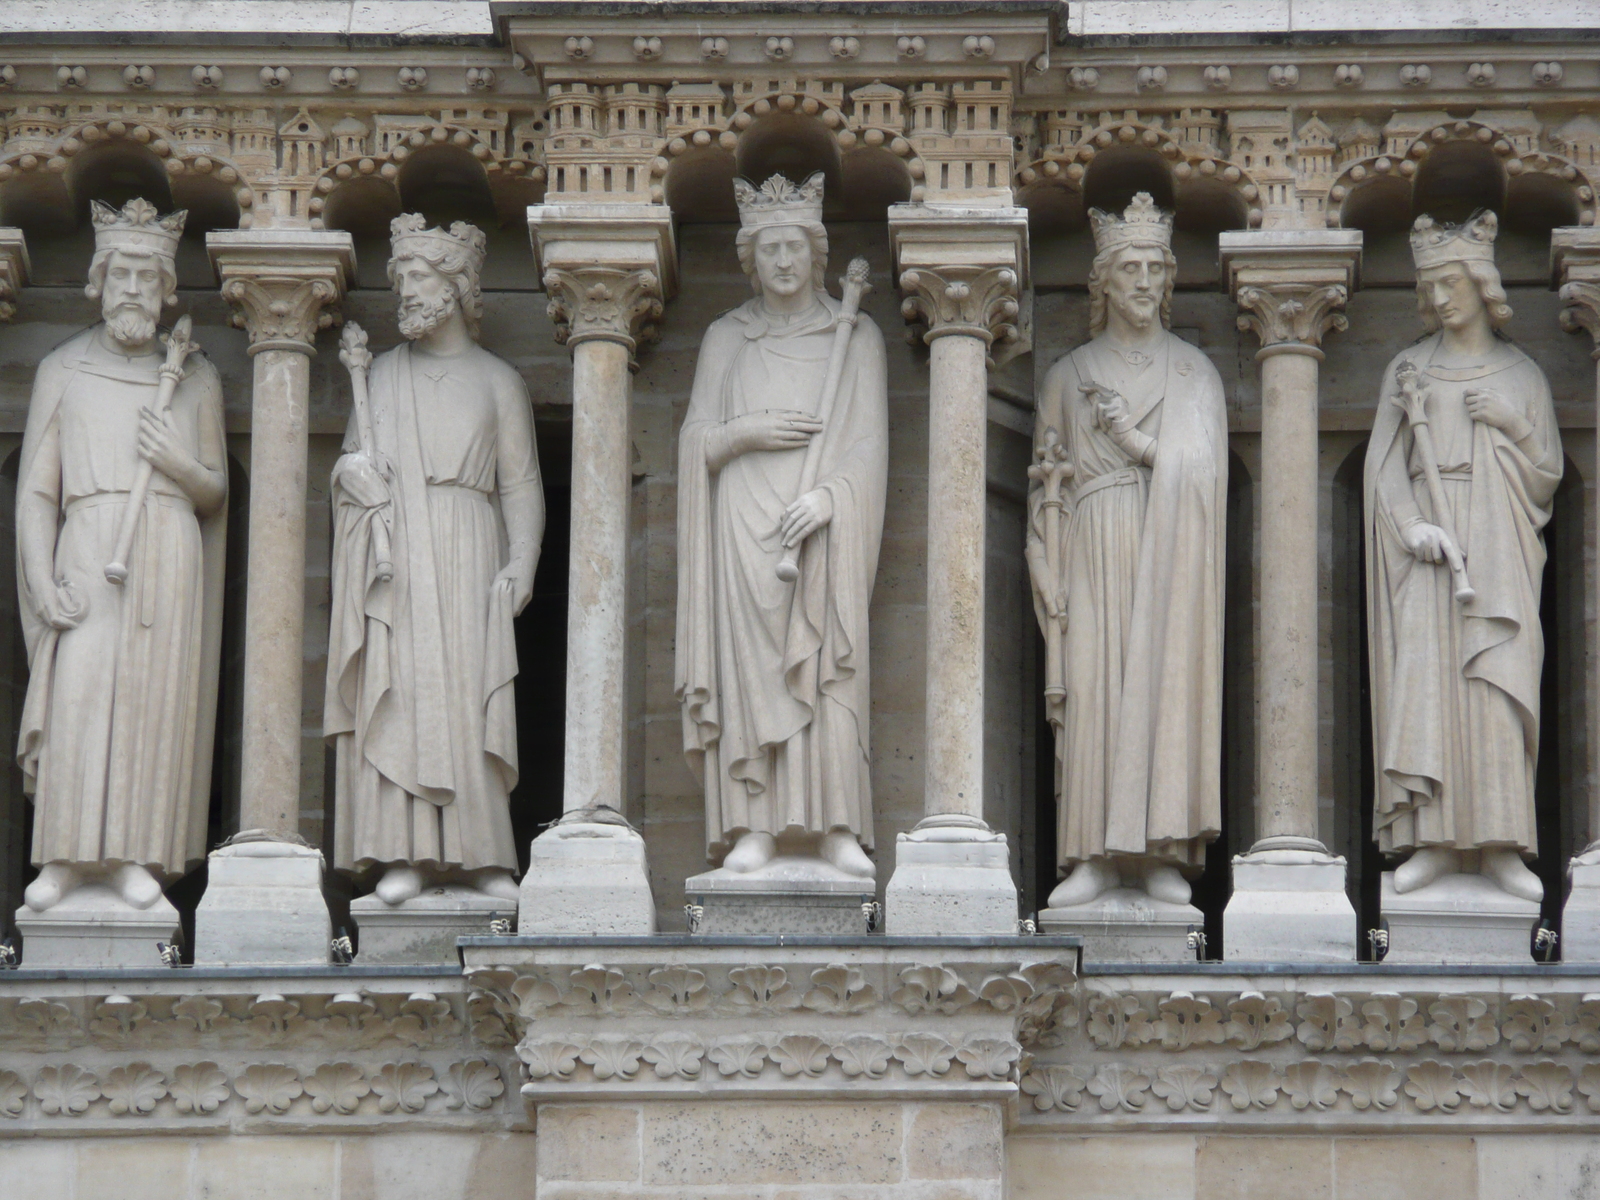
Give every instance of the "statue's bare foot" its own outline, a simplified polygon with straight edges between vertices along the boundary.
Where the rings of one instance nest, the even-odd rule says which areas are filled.
[[[520,897],[518,886],[508,868],[485,868],[473,872],[468,875],[469,886],[486,895],[516,903]]]
[[[388,869],[375,887],[376,893],[383,902],[390,905],[398,905],[420,894],[424,884],[423,874],[417,868],[409,865],[399,864]]]
[[[866,854],[853,834],[847,830],[835,830],[824,835],[820,847],[820,856],[830,864],[849,874],[870,880],[875,878],[875,865]]]
[[[722,862],[723,868],[738,873],[746,873],[759,869],[771,861],[776,853],[776,839],[772,834],[763,832],[750,832],[741,836]]]
[[[1107,891],[1119,886],[1121,876],[1110,859],[1091,859],[1079,863],[1073,870],[1052,892],[1047,902],[1049,908],[1070,907],[1091,902]]]
[[[1394,871],[1394,889],[1397,894],[1403,894],[1419,890],[1450,874],[1460,873],[1460,853],[1453,848],[1441,846],[1427,846],[1419,849]]]
[[[1187,905],[1192,901],[1192,890],[1189,883],[1176,868],[1166,863],[1152,862],[1143,869],[1142,880],[1144,889],[1152,898],[1171,904]]]
[[[24,898],[26,906],[36,912],[43,912],[53,907],[72,891],[82,884],[81,876],[73,867],[64,863],[48,863],[43,866],[38,877],[25,888]]]
[[[1537,903],[1543,900],[1543,886],[1541,880],[1526,864],[1516,849],[1486,849],[1481,852],[1480,874],[1492,881],[1502,890],[1511,895]]]
[[[149,908],[162,897],[161,883],[144,866],[134,863],[123,863],[114,870],[107,881],[129,906],[142,910]]]

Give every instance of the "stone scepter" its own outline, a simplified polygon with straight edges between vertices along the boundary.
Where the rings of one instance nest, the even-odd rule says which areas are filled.
[[[367,347],[367,334],[357,323],[350,321],[345,324],[341,337],[340,358],[351,376],[353,406],[359,451],[376,463],[376,450],[372,424],[368,384],[368,373],[373,358]],[[386,583],[393,578],[392,554],[388,527],[381,518],[373,521],[372,534],[377,579]]]
[[[1404,412],[1417,444],[1427,488],[1437,524],[1445,533],[1447,540],[1443,548],[1454,582],[1454,598],[1459,604],[1469,603],[1477,597],[1467,575],[1464,555],[1444,493],[1424,401],[1417,386],[1418,370],[1408,359],[1396,368],[1396,380],[1400,390],[1397,402]]]

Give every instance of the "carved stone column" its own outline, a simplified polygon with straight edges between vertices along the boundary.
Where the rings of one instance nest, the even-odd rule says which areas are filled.
[[[10,321],[17,311],[15,302],[19,291],[27,282],[30,269],[30,264],[23,232],[19,229],[10,227],[0,227],[0,321]]]
[[[573,352],[573,435],[563,819],[533,843],[531,867],[522,884],[519,930],[525,933],[651,933],[656,926],[643,840],[623,817],[627,713],[625,707],[627,557],[630,497],[631,368],[638,342],[653,336],[666,299],[675,291],[676,261],[670,211],[663,206],[623,205],[548,205],[529,208],[529,224],[558,336]]]
[[[1600,411],[1600,229],[1579,226],[1552,230],[1552,279],[1565,306],[1561,314],[1562,327],[1570,332],[1587,331],[1596,342],[1593,354],[1597,362],[1597,411]],[[1600,789],[1591,778],[1588,820],[1589,846],[1568,864],[1572,886],[1563,910],[1561,957],[1565,962],[1600,962]],[[1600,710],[1600,678],[1591,673],[1588,688],[1591,710]],[[1600,595],[1600,576],[1590,588],[1590,597]],[[1595,711],[1590,712],[1590,738],[1595,738]],[[1600,655],[1591,666],[1591,672],[1600,671]],[[1596,528],[1600,528],[1600,513],[1596,514]]]
[[[329,918],[321,893],[322,855],[298,836],[303,718],[303,666],[309,375],[317,329],[326,327],[356,268],[352,240],[344,231],[271,230],[211,232],[207,248],[237,323],[248,331],[253,369],[248,560],[247,564],[240,837],[211,855],[208,889],[196,913],[196,963],[324,963],[328,960]]]
[[[1017,897],[1004,833],[992,832],[984,818],[984,593],[988,361],[992,353],[1014,353],[1024,344],[1019,316],[1026,286],[1027,230],[1025,213],[1015,208],[948,208],[898,204],[890,209],[890,228],[906,317],[926,323],[930,358],[926,672],[925,816],[913,831],[898,835],[896,868],[886,891],[887,931],[892,934],[1007,933],[1016,929]]]
[[[1234,892],[1224,916],[1225,956],[1232,961],[1352,961],[1356,954],[1357,921],[1345,888],[1345,858],[1331,855],[1317,836],[1318,762],[1318,377],[1323,335],[1347,327],[1341,310],[1358,278],[1362,236],[1358,230],[1223,233],[1220,252],[1231,292],[1241,308],[1239,328],[1257,334],[1261,367],[1261,633],[1258,654],[1256,844],[1233,862]]]

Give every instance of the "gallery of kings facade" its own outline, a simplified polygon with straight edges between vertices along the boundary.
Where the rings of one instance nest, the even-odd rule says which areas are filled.
[[[0,1195],[629,1200],[1133,1200],[1600,1197],[1600,855],[1595,450],[1600,313],[1600,7],[1579,3],[1139,0],[373,0],[0,0],[0,718],[12,755],[0,793]]]

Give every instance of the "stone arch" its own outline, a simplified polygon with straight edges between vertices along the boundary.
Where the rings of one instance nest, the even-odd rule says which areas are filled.
[[[1345,164],[1330,189],[1327,222],[1330,227],[1359,228],[1375,233],[1408,224],[1437,193],[1469,194],[1478,204],[1532,225],[1546,221],[1593,226],[1597,210],[1594,183],[1585,171],[1567,158],[1544,151],[1481,121],[1465,119],[1435,125],[1404,147],[1390,146],[1387,153],[1373,155]]]

